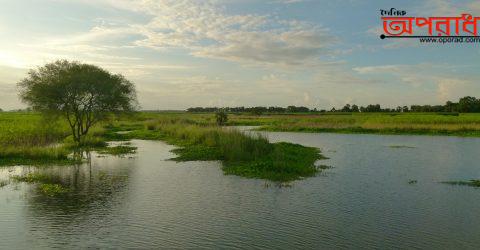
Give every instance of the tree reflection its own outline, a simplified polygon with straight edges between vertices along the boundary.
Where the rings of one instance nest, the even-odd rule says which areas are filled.
[[[26,184],[26,199],[29,205],[28,210],[35,222],[41,219],[41,223],[52,223],[52,226],[59,226],[64,227],[80,218],[86,218],[90,215],[101,216],[106,216],[114,204],[123,200],[125,191],[128,185],[131,166],[135,162],[124,158],[112,157],[99,158],[93,155],[89,152],[77,152],[77,154],[87,160],[85,163],[69,167],[62,166],[58,167],[28,168],[23,171],[23,175],[42,176],[45,180],[32,184]],[[67,191],[54,195],[47,195],[38,187],[45,183],[60,185]],[[99,213],[100,210],[106,213]]]

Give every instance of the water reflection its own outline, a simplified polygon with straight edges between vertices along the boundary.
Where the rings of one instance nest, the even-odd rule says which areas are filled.
[[[439,181],[479,178],[480,138],[354,135],[285,133],[265,133],[273,141],[287,141],[320,148],[331,159],[321,162],[334,167],[315,177],[295,182],[288,188],[278,188],[274,185],[265,185],[265,181],[224,175],[219,162],[175,162],[166,160],[175,156],[168,151],[174,148],[161,142],[134,141],[133,145],[138,147],[136,158],[100,157],[92,155],[91,164],[69,167],[24,167],[0,168],[0,181],[8,180],[10,176],[37,173],[47,174],[70,189],[65,195],[49,197],[40,192],[35,185],[24,183],[12,183],[0,189],[0,249],[29,248],[207,248],[291,249],[308,248],[476,248],[480,242],[478,235],[480,231],[480,189],[443,185]],[[415,185],[408,184],[409,180],[419,180]]]

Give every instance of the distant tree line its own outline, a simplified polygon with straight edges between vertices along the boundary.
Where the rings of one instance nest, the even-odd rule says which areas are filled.
[[[300,113],[313,112],[317,112],[317,109],[312,110],[306,107],[300,106],[301,107],[293,106],[288,106],[287,108],[279,107],[265,107],[260,106],[256,107],[227,107],[222,109],[230,113],[250,113],[254,114],[273,113]],[[217,112],[221,108],[213,107],[196,107],[187,109],[188,112],[193,112],[210,113]]]
[[[447,101],[445,105],[423,105],[399,106],[395,108],[382,108],[380,104],[371,104],[366,106],[362,106],[347,104],[342,108],[338,109],[334,108],[330,110],[323,110],[311,109],[307,107],[301,106],[275,107],[277,106],[265,107],[261,106],[255,107],[229,107],[225,108],[209,107],[196,107],[187,109],[188,112],[209,113],[214,113],[221,109],[229,113],[245,113],[260,114],[269,113],[273,114],[278,113],[312,113],[343,112],[348,112],[352,113],[359,112],[432,112],[447,112],[470,113],[475,113],[480,112],[480,99],[469,96],[460,98],[458,102]]]

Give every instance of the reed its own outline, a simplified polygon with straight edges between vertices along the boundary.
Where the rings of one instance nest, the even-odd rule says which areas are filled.
[[[225,174],[237,175],[246,177],[266,179],[279,182],[286,182],[314,175],[318,170],[315,162],[322,157],[318,149],[289,143],[270,143],[267,138],[260,134],[254,135],[248,135],[235,129],[229,129],[209,124],[203,120],[199,122],[192,119],[173,118],[167,116],[156,118],[144,123],[143,129],[132,130],[128,133],[121,134],[115,133],[109,138],[121,140],[134,139],[163,140],[180,147],[173,151],[178,155],[174,160],[181,161],[210,160],[218,160],[223,162],[223,169]],[[132,124],[123,123],[111,129],[118,132],[122,127],[131,128]]]

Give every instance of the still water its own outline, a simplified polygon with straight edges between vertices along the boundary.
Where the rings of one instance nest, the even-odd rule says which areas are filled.
[[[56,177],[71,188],[67,196],[49,197],[40,193],[35,185],[12,182],[0,189],[0,249],[37,248],[229,248],[234,249],[357,248],[477,248],[480,244],[480,189],[462,186],[449,186],[439,181],[480,179],[480,138],[322,134],[286,133],[265,133],[273,141],[287,141],[320,148],[330,159],[320,162],[333,167],[315,177],[295,182],[291,187],[277,187],[264,181],[223,175],[218,162],[194,162],[178,163],[167,160],[175,156],[170,151],[173,147],[162,142],[136,140],[132,143],[138,147],[138,153],[132,157],[99,157],[93,154],[91,163],[73,167],[16,167],[0,168],[0,180],[8,180],[10,176],[34,172],[46,173]],[[416,180],[417,184],[408,184],[412,180]]]

